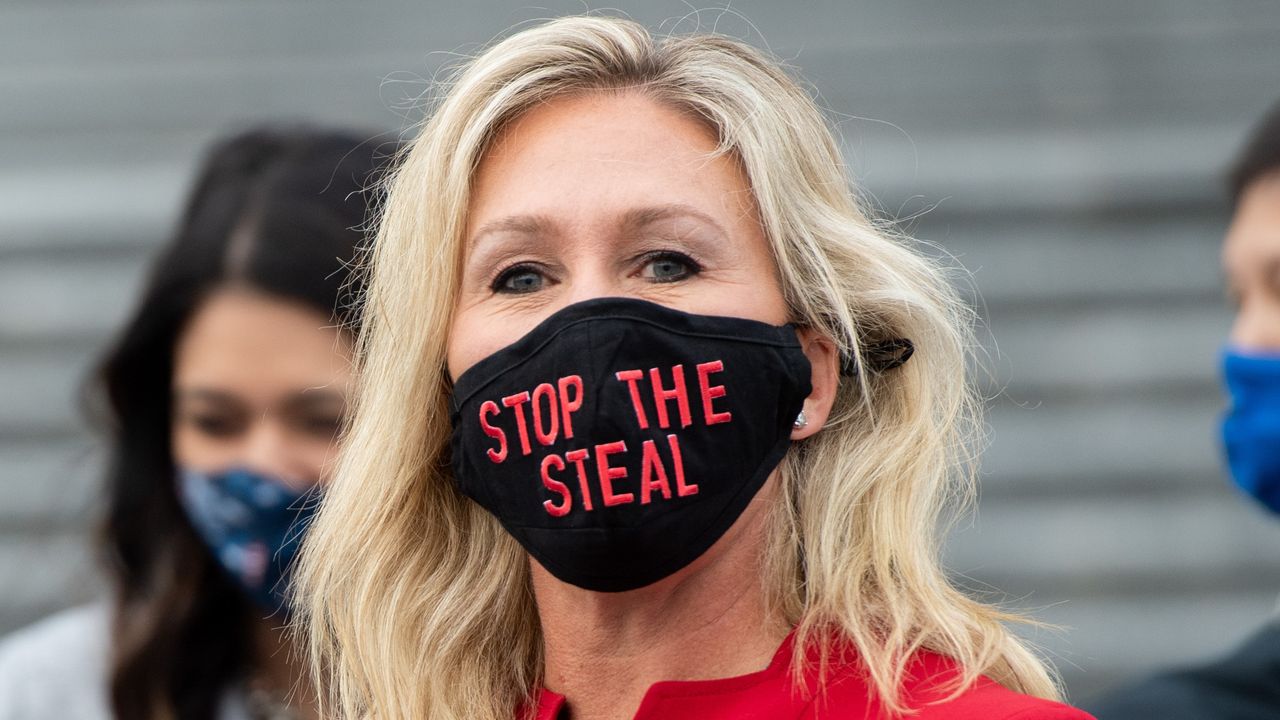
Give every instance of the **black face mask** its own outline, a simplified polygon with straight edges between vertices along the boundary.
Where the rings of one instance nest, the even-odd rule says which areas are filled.
[[[453,395],[452,465],[460,490],[491,512],[537,561],[561,581],[594,591],[623,591],[646,586],[683,568],[707,550],[733,524],[786,453],[794,423],[810,390],[810,366],[792,326],[774,326],[746,319],[692,315],[640,300],[602,297],[559,310],[519,340],[472,366],[456,382]]]

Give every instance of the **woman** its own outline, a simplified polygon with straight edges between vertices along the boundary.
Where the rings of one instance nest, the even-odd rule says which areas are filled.
[[[771,60],[742,43],[706,34],[656,41],[632,21],[572,17],[523,31],[487,50],[457,75],[391,183],[370,270],[356,407],[337,473],[305,548],[299,587],[317,665],[331,682],[333,711],[346,718],[870,718],[913,712],[919,718],[1084,718],[1060,703],[1047,670],[1000,623],[1008,617],[955,591],[939,567],[934,530],[946,500],[962,489],[976,407],[965,377],[966,313],[937,269],[878,230],[852,199],[835,143],[811,99]]]
[[[311,690],[290,693],[303,674],[281,628],[287,621],[281,602],[300,529],[313,507],[307,492],[326,476],[350,376],[349,324],[356,322],[347,270],[362,239],[373,174],[385,152],[363,137],[345,133],[295,128],[251,130],[222,142],[209,152],[173,239],[156,263],[140,305],[96,377],[112,439],[103,545],[115,596],[110,605],[75,609],[21,632],[0,649],[0,716],[28,718],[283,718],[316,716]]]

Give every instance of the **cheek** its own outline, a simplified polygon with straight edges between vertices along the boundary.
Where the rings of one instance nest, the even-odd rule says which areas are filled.
[[[446,360],[450,377],[455,381],[473,365],[518,339],[536,324],[523,320],[517,320],[479,307],[457,311],[449,334]]]
[[[448,344],[446,358],[448,372],[451,380],[455,382],[463,372],[476,362],[475,351],[476,338],[470,327],[466,313],[457,313],[447,339]]]
[[[304,490],[317,483],[323,485],[327,483],[334,470],[334,466],[338,453],[338,443],[315,439],[300,439],[297,456],[299,465],[299,473],[282,478],[293,490]]]
[[[745,318],[773,325],[784,325],[789,319],[785,303],[780,292],[770,291],[758,286],[752,287],[744,287],[742,293],[730,292],[723,292],[708,297],[703,309],[695,311],[701,314]]]
[[[170,435],[172,456],[175,466],[192,468],[203,471],[217,471],[234,462],[239,452],[234,443],[212,438],[187,424],[175,423],[172,427]]]
[[[751,228],[744,228],[739,236],[741,245],[735,262],[713,270],[705,277],[706,281],[690,285],[691,298],[705,309],[693,310],[702,314],[741,317],[780,326],[791,319],[782,289],[778,270],[767,242],[761,234]]]
[[[736,274],[730,278],[697,283],[690,286],[678,309],[698,314],[745,318],[774,325],[784,325],[789,319],[788,309],[781,290],[771,271],[753,270]]]
[[[190,466],[193,453],[193,449],[191,446],[191,435],[188,431],[184,431],[178,424],[171,425],[170,438],[171,450],[173,462],[176,466],[183,467]]]

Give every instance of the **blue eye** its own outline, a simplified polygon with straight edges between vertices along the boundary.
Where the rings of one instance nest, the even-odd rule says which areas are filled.
[[[698,263],[688,256],[678,252],[662,251],[645,256],[646,262],[642,271],[642,276],[654,282],[663,283],[684,280],[700,272],[702,268]]]
[[[504,270],[493,282],[491,288],[493,292],[508,294],[523,294],[535,292],[543,288],[546,283],[546,277],[541,271],[531,265],[521,264]]]

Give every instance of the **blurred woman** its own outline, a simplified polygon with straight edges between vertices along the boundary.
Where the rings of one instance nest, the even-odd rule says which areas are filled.
[[[7,718],[314,718],[312,693],[297,663],[298,656],[282,634],[287,618],[283,602],[298,541],[314,507],[313,488],[325,479],[347,400],[357,287],[347,272],[360,244],[374,176],[385,150],[360,135],[292,128],[252,130],[221,142],[208,153],[173,239],[155,264],[140,304],[95,378],[111,442],[104,540],[107,572],[116,592],[109,604],[71,610],[18,633],[0,647],[0,716]]]
[[[350,718],[881,718],[1080,719],[1088,716],[1061,704],[1047,670],[1001,623],[1009,616],[969,599],[950,585],[937,560],[937,524],[948,499],[967,493],[976,406],[966,375],[967,313],[937,268],[877,228],[857,207],[834,139],[811,98],[771,59],[741,42],[707,34],[656,40],[635,22],[571,17],[520,32],[485,52],[457,74],[391,184],[370,271],[354,416],[337,473],[304,550],[299,585],[318,667],[330,675],[334,714]]]

